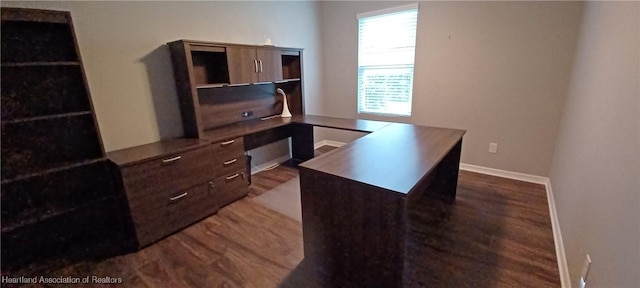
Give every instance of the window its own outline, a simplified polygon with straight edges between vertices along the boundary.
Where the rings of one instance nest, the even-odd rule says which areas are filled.
[[[418,4],[413,4],[372,12],[358,14],[359,25],[358,50],[358,113],[369,113],[399,116],[411,116],[411,109],[416,36]]]

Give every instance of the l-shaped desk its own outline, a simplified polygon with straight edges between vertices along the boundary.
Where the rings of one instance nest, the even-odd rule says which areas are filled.
[[[325,274],[330,283],[339,286],[344,282],[361,287],[401,287],[405,253],[406,213],[423,193],[431,193],[450,200],[455,199],[462,140],[465,130],[429,127],[407,124],[306,115],[289,118],[276,118],[259,122],[248,122],[206,132],[204,138],[213,141],[231,137],[244,136],[245,149],[252,149],[268,142],[286,137],[292,136],[292,153],[294,161],[299,167],[302,207],[302,215],[305,261]],[[313,159],[313,126],[365,132],[369,134],[328,153]]]
[[[407,212],[421,195],[428,193],[450,200],[455,199],[463,130],[429,127],[409,124],[305,115],[297,115],[291,118],[254,119],[206,131],[197,139],[175,139],[109,153],[110,159],[121,168],[133,170],[123,172],[138,183],[140,193],[127,192],[131,198],[160,194],[155,191],[167,185],[149,185],[145,175],[134,171],[156,171],[158,175],[190,175],[172,186],[199,183],[196,176],[207,178],[211,159],[206,159],[208,145],[219,148],[227,143],[244,143],[238,149],[250,150],[286,138],[292,138],[292,161],[299,166],[305,262],[321,273],[330,286],[343,286],[345,282],[360,287],[401,287],[405,253],[405,238],[408,227]],[[314,126],[370,133],[331,152],[314,158],[313,130]],[[200,190],[207,191],[205,183],[185,192],[168,192],[170,202],[189,194],[194,194],[193,199],[168,206],[171,210],[194,214],[184,218],[192,222],[216,212],[218,207],[208,207],[210,201]],[[158,211],[141,207],[135,219],[140,247],[148,244],[163,236],[148,234],[162,227],[150,211]],[[184,164],[168,166],[158,173],[168,160],[172,163],[181,157],[185,159]],[[247,194],[231,192],[230,201]],[[238,174],[225,178],[237,182]],[[200,212],[189,205],[203,206]],[[183,172],[180,167],[194,166]],[[236,159],[225,163],[240,163]],[[142,161],[149,161],[145,164],[134,165]],[[185,227],[186,222],[174,227]],[[214,181],[209,183],[212,187],[217,185]]]

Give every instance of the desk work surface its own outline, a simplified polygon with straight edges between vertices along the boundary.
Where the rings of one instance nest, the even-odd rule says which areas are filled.
[[[371,133],[379,130],[393,123],[380,121],[357,119],[351,119],[341,118],[310,115],[293,116],[293,122],[301,124],[305,124],[319,127],[332,128],[337,129]]]
[[[283,126],[296,123],[301,124],[322,127],[363,132],[374,132],[390,124],[389,122],[385,122],[369,120],[353,119],[340,118],[310,115],[296,115],[290,118],[282,118],[278,116],[264,120],[258,119],[240,122],[204,131],[203,138],[213,142],[221,141]]]
[[[454,146],[461,141],[465,131],[463,130],[430,127],[399,123],[392,123],[379,130],[358,139],[332,152],[302,163],[301,167],[337,176],[400,193],[408,194],[414,186],[433,170]]]

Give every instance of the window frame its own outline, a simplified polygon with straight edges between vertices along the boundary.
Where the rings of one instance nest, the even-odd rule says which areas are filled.
[[[356,105],[358,114],[365,114],[396,117],[411,117],[413,113],[413,91],[415,71],[415,52],[417,37],[419,10],[419,3],[397,6],[379,10],[366,12],[357,14],[358,24],[358,31],[357,44],[358,48],[357,55],[357,69],[358,73],[357,78],[357,101]],[[364,65],[361,60],[362,56],[361,45],[362,19],[374,17],[386,16],[390,16],[397,13],[410,11],[415,9],[415,29],[413,38],[412,55],[412,60],[410,64],[397,62],[392,64],[384,65]],[[374,111],[371,109],[365,109],[363,102],[365,98],[362,94],[363,92],[362,81],[362,75],[363,71],[367,71],[371,72],[377,69],[411,69],[411,77],[408,95],[403,95],[408,97],[408,101],[402,102],[404,105],[408,104],[408,115],[403,112],[407,110],[385,111]],[[394,76],[394,74],[381,74],[385,77]],[[391,101],[383,100],[379,103],[388,103]],[[368,69],[361,67],[369,67]]]

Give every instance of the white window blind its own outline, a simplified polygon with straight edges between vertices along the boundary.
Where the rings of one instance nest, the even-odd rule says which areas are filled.
[[[358,113],[369,113],[406,116],[411,116],[411,109],[416,37],[418,4],[413,4],[372,12],[358,14],[359,25],[358,60]]]

